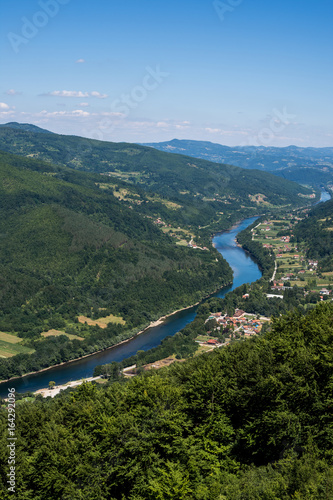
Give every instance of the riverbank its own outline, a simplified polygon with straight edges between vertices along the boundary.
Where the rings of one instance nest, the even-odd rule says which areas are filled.
[[[109,351],[132,341],[140,335],[147,332],[150,328],[154,328],[163,324],[165,320],[173,316],[178,313],[182,312],[197,306],[204,300],[208,298],[212,295],[220,290],[220,287],[210,294],[204,297],[199,301],[194,304],[179,309],[161,317],[157,320],[152,322],[146,327],[132,336],[111,346],[105,348],[83,356],[50,366],[37,371],[25,373],[24,375],[12,377],[4,380],[0,380],[0,384],[11,382],[22,379],[29,376],[33,375],[37,375],[48,371],[53,369],[62,367],[67,366],[72,363],[82,360],[106,351]],[[232,284],[232,282],[227,284],[222,287],[223,288]]]
[[[62,391],[71,388],[77,387],[82,384],[86,382],[92,382],[101,379],[101,377],[91,377],[84,379],[80,380],[72,381],[62,385],[55,385],[52,389],[48,388],[45,388],[37,390],[34,394],[36,396],[40,395],[45,398],[48,397],[54,397]]]
[[[258,280],[261,276],[257,265],[249,260],[248,256],[237,247],[234,240],[238,233],[254,222],[254,218],[250,218],[243,221],[239,226],[231,230],[221,232],[214,238],[217,243],[217,250],[229,264],[234,273],[233,280],[205,296],[194,304],[181,308],[162,316],[134,335],[111,346],[83,356],[27,374],[3,380],[0,389],[0,395],[4,394],[7,384],[11,383],[18,393],[32,392],[47,387],[50,380],[54,380],[58,386],[74,380],[78,380],[92,376],[96,366],[122,361],[135,355],[138,350],[147,351],[156,347],[168,336],[173,336],[195,319],[197,306],[211,296],[223,297],[228,292],[246,282],[252,282]]]

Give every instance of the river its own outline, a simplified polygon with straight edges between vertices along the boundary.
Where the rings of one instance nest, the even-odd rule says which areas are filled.
[[[118,362],[135,354],[139,350],[146,351],[159,345],[164,338],[174,335],[188,324],[194,320],[198,306],[194,306],[170,316],[159,326],[149,328],[145,332],[129,341],[118,346],[76,361],[52,368],[46,371],[30,375],[0,384],[0,397],[4,397],[7,393],[8,387],[15,388],[17,392],[21,393],[29,391],[35,391],[42,388],[48,387],[49,381],[55,381],[57,386],[73,380],[78,380],[82,378],[91,377],[96,366],[114,361]],[[232,268],[234,275],[233,284],[211,295],[222,298],[230,291],[245,283],[250,283],[259,279],[262,274],[253,259],[241,248],[237,246],[235,239],[237,234],[254,222],[257,217],[253,217],[243,221],[228,231],[216,235],[213,239],[213,245],[223,256]]]
[[[319,201],[318,200],[317,204],[324,202],[325,202],[331,199],[331,197],[330,193],[325,190],[322,190],[321,193],[321,197]]]

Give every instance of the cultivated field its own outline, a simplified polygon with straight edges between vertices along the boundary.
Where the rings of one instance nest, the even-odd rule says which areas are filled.
[[[13,344],[21,343],[22,339],[14,335],[8,334],[9,333],[0,332],[0,341],[4,341]]]
[[[52,329],[47,332],[43,332],[41,335],[45,338],[52,336],[56,336],[65,335],[71,340],[76,339],[81,341],[85,339],[76,335],[70,334],[60,331]]]
[[[113,315],[111,315],[106,317],[97,319],[98,320],[93,320],[90,318],[84,316],[80,316],[78,317],[78,321],[83,324],[86,323],[90,326],[98,326],[101,328],[105,329],[109,323],[112,323],[124,325],[126,324],[122,317],[117,317]]]
[[[8,358],[16,355],[17,354],[30,354],[34,352],[34,350],[21,345],[22,339],[14,335],[8,334],[9,333],[0,332],[0,358]]]

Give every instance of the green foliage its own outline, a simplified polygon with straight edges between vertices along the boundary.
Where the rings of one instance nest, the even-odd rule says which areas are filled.
[[[31,357],[23,355],[9,360],[0,359],[0,379],[22,374],[97,351],[123,340],[162,315],[196,302],[216,289],[231,281],[232,277],[230,267],[213,248],[210,252],[194,251],[189,248],[176,246],[171,238],[164,234],[147,217],[125,206],[109,192],[99,189],[92,175],[0,152],[0,203],[3,216],[0,221],[0,331],[17,332],[36,353]],[[97,327],[84,328],[74,323],[79,314],[98,317],[101,308],[105,313],[123,316],[127,326],[114,328],[111,324],[105,331]],[[56,340],[41,340],[40,333],[51,329],[61,329],[85,337],[85,342],[71,341],[66,337]]]
[[[180,155],[167,153],[151,148],[134,144],[104,142],[72,136],[43,133],[3,126],[0,130],[0,148],[5,151],[26,156],[30,155],[57,165],[65,166],[84,171],[116,174],[115,181],[122,177],[131,183],[140,185],[144,189],[181,201],[191,200],[192,207],[182,215],[187,218],[193,208],[193,195],[200,205],[201,200],[206,199],[220,200],[220,211],[235,209],[239,210],[240,205],[257,209],[256,203],[250,200],[249,195],[264,194],[266,202],[276,205],[304,205],[304,200],[298,194],[311,194],[309,190],[301,186],[268,173],[257,170],[250,171],[229,165],[215,163]]]
[[[158,372],[149,372],[125,382],[99,387],[87,382],[74,390],[70,389],[53,399],[22,402],[16,408],[17,450],[17,497],[34,500],[55,499],[121,499],[256,500],[288,500],[292,498],[303,500],[333,500],[332,370],[333,308],[332,303],[322,303],[305,316],[291,314],[276,320],[271,331],[260,337],[234,344],[171,366]],[[0,412],[0,464],[1,498],[11,498],[7,492],[7,421],[5,412]]]
[[[256,259],[260,268],[263,273],[263,278],[269,277],[272,275],[274,268],[274,261],[275,263],[274,255],[270,251],[265,248],[258,242],[252,240],[252,236],[251,229],[257,225],[259,221],[256,221],[250,226],[239,234],[237,238],[238,243]]]
[[[307,218],[297,224],[294,229],[294,234],[298,243],[303,244],[307,250],[307,257],[311,259],[319,259],[319,266],[322,271],[332,271],[333,267],[333,199],[326,202],[319,205],[310,212]]]

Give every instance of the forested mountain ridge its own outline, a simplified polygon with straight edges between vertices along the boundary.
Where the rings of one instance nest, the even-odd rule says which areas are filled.
[[[286,147],[244,146],[240,146],[230,147],[205,141],[179,140],[175,139],[170,141],[158,143],[148,143],[144,145],[153,147],[161,151],[187,155],[220,163],[229,163],[247,169],[257,169],[273,173],[278,176],[303,184],[311,185],[316,187],[321,186],[333,185],[333,148],[313,148],[309,147],[305,148],[293,146]]]
[[[35,125],[26,123],[10,122],[6,124],[0,124],[0,128],[7,127],[19,130],[28,131],[28,132],[43,133],[52,134],[52,132],[46,129],[44,129]]]
[[[259,206],[296,205],[300,206],[305,203],[301,195],[309,196],[312,191],[284,179],[278,179],[271,174],[256,170],[250,171],[229,165],[224,165],[184,156],[165,153],[155,149],[134,144],[103,142],[74,136],[40,133],[5,126],[0,129],[0,149],[17,154],[36,158],[59,165],[86,171],[108,174],[114,178],[138,185],[145,190],[151,191],[178,201],[195,200],[199,202],[209,200],[220,204],[220,211],[242,207],[248,210],[255,209]]]
[[[160,230],[147,215],[139,213],[113,195],[113,191],[100,186],[95,175],[7,153],[0,151],[0,204],[2,217],[0,223],[0,331],[14,333],[25,339],[25,345],[37,350],[35,354],[0,360],[0,379],[32,371],[106,347],[132,335],[140,327],[146,326],[153,320],[180,307],[189,305],[232,280],[232,273],[226,262],[215,250],[194,252],[191,248],[177,246],[172,238]],[[122,323],[110,324],[104,329],[77,324],[78,315],[96,318],[111,315],[122,318]],[[83,337],[85,342],[63,338],[42,339],[41,332],[55,329]],[[173,208],[164,207],[165,214],[169,211],[172,218]],[[149,205],[153,215],[156,208],[153,202]]]
[[[16,428],[17,484],[18,498],[29,500],[59,499],[138,500],[252,500],[256,499],[279,500],[333,500],[332,435],[332,374],[333,304],[323,303],[306,315],[290,314],[275,321],[271,331],[262,336],[234,344],[174,365],[158,372],[151,371],[128,381],[103,387],[84,384],[74,391],[70,389],[54,399],[42,400],[31,403],[23,401],[16,405]],[[11,498],[7,488],[7,415],[3,410],[0,414],[1,438],[0,474],[2,498]]]

